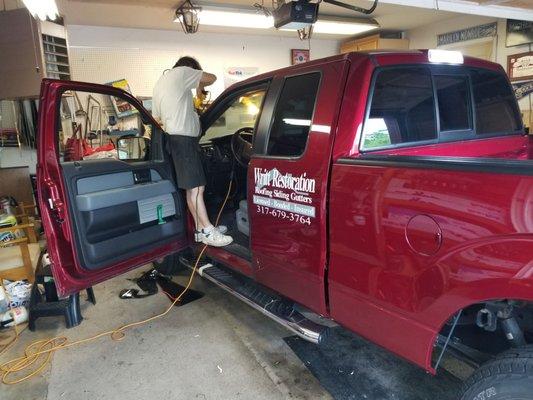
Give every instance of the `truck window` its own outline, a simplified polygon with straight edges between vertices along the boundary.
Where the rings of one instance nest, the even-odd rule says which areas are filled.
[[[320,80],[320,73],[309,74],[292,77],[286,79],[274,113],[274,118],[268,142],[267,154],[277,156],[298,156],[304,153],[312,121],[313,113]]]
[[[207,143],[214,139],[225,136],[231,135],[239,129],[246,127],[255,128],[256,122],[261,110],[263,99],[267,89],[254,89],[239,96],[229,104],[227,108],[207,129],[204,136],[200,139],[200,143]]]
[[[380,71],[376,77],[369,114],[363,128],[363,149],[365,150],[407,143],[436,140],[437,136],[433,90],[430,70],[425,67],[404,67]]]
[[[472,129],[472,125],[470,113],[470,94],[468,77],[465,75],[436,75],[434,78],[437,92],[438,104],[439,109],[440,127],[441,132],[450,131],[463,131]]]
[[[471,71],[476,117],[476,130],[478,135],[497,134],[514,133],[521,128],[520,117],[516,104],[515,97],[506,78],[503,74],[485,70],[476,69]]]

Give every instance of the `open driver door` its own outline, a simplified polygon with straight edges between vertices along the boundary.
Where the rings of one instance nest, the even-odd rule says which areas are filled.
[[[52,269],[58,292],[62,296],[74,293],[188,246],[184,202],[176,186],[171,159],[164,150],[165,136],[157,123],[136,99],[125,91],[109,86],[45,79],[41,87],[39,116],[37,181],[39,201]],[[104,129],[109,123],[111,129]]]

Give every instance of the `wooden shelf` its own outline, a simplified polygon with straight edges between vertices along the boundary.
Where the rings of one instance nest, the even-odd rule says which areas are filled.
[[[378,34],[374,35],[356,39],[349,40],[341,44],[340,51],[341,53],[345,53],[361,51],[367,51],[384,49],[403,50],[409,49],[409,39],[399,39],[383,38]]]

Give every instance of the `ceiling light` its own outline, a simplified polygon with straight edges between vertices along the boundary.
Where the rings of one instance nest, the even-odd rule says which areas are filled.
[[[198,18],[201,25],[241,28],[262,29],[270,29],[274,27],[274,18],[263,14],[232,9],[208,9],[202,8],[198,13]],[[343,20],[326,18],[320,19],[312,25],[314,33],[325,34],[350,35],[355,35],[375,29],[379,28],[379,24],[374,19],[355,19]],[[281,28],[280,31],[292,31],[296,32],[296,29]],[[180,21],[177,17],[174,22]]]
[[[193,5],[190,0],[184,0],[176,10],[175,15],[175,22],[180,22],[180,23],[185,34],[197,33],[199,26],[199,13],[201,12],[201,8]]]
[[[262,14],[246,13],[235,11],[209,10],[203,9],[198,12],[198,17],[202,25],[220,26],[229,27],[247,28],[268,29],[273,27],[273,18],[270,16],[266,16]],[[178,17],[173,21],[178,22]]]
[[[33,16],[34,18],[38,18],[43,21],[48,20],[46,19],[55,20],[59,15],[58,9],[55,0],[23,0],[23,2],[26,7]]]
[[[324,20],[318,20],[314,25],[313,29],[314,33],[330,34],[349,35],[354,35],[369,31],[380,27],[377,23],[367,22],[347,22]]]

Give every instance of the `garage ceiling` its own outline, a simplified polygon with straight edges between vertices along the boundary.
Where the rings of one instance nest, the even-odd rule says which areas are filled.
[[[172,22],[172,14],[180,0],[152,0],[148,3],[144,0],[58,0],[58,5],[68,24],[158,29],[178,29],[178,25]],[[392,30],[407,30],[418,26],[430,24],[454,16],[454,13],[436,10],[381,3],[372,16],[378,21],[383,29]],[[292,32],[279,32],[273,29],[269,30],[246,30],[234,28],[206,26],[201,25],[200,30],[204,32],[237,33],[241,32],[267,35],[294,36]],[[234,8],[253,9],[253,4],[261,0],[235,0],[199,1],[192,0],[196,4],[207,6],[225,6]],[[348,18],[354,16],[360,18],[364,16],[348,10],[328,4],[322,4],[320,8],[320,15]],[[344,0],[351,4],[366,7],[372,2],[364,0]],[[316,35],[316,37],[338,39],[343,37],[338,35]],[[271,6],[271,0],[264,0],[265,6]]]

